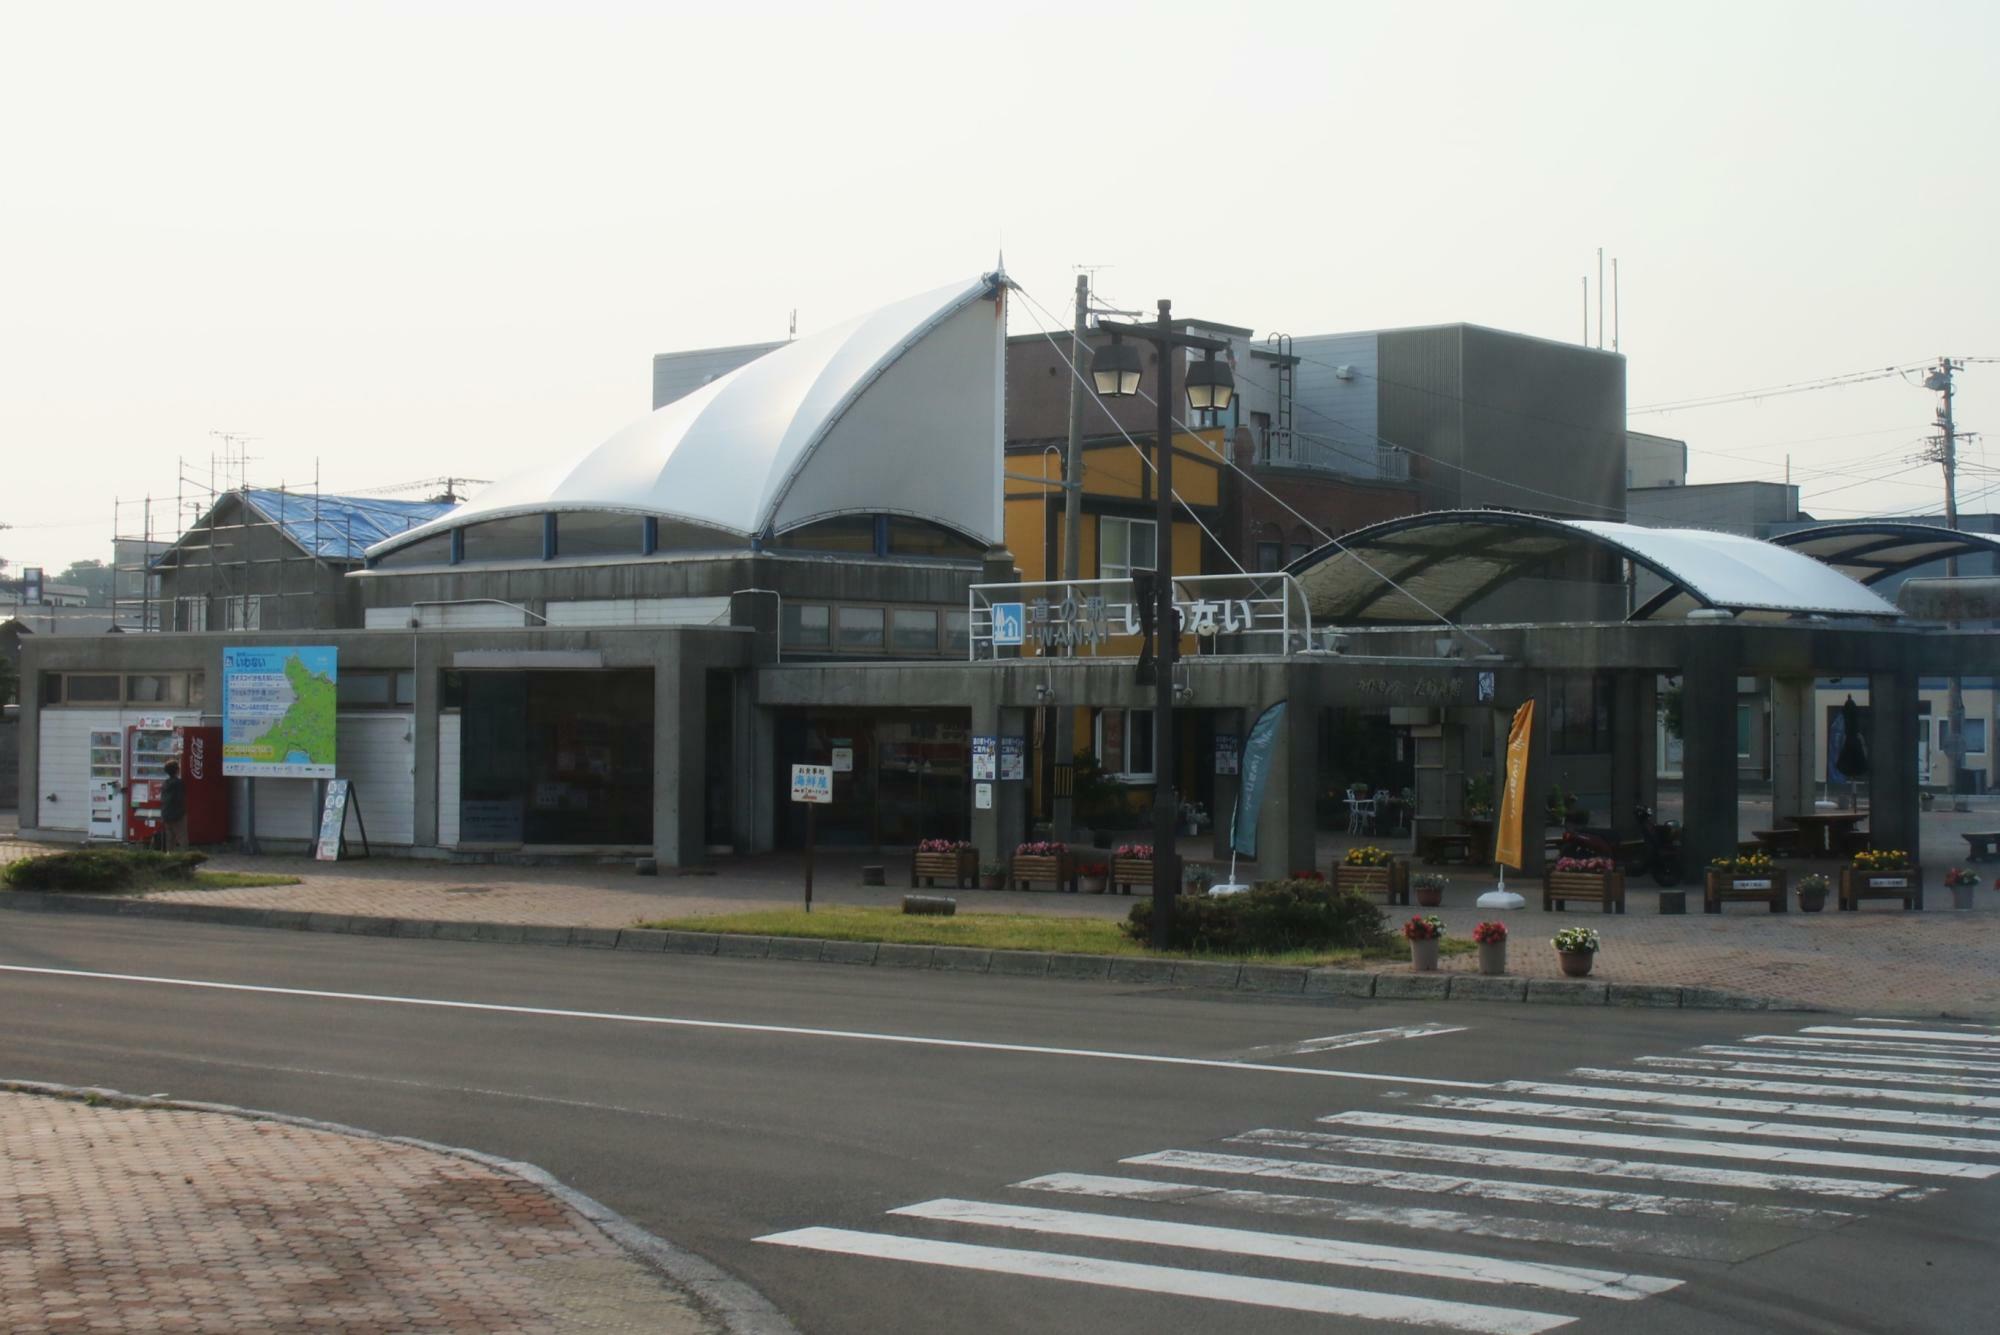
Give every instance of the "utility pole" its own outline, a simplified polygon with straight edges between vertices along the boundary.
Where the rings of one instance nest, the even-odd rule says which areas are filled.
[[[1941,357],[1937,366],[1924,382],[1925,387],[1941,392],[1942,403],[1936,414],[1941,433],[1938,443],[1937,457],[1943,468],[1947,526],[1953,530],[1959,529],[1955,479],[1957,433],[1955,427],[1953,372],[1957,369],[1950,357]],[[1948,731],[1945,748],[1950,772],[1952,810],[1957,811],[1969,810],[1969,805],[1960,794],[1965,752],[1965,715],[1961,679],[1954,673],[1947,680],[1946,712]],[[1946,566],[1947,579],[1957,576],[1957,558],[1949,557]]]
[[[1086,343],[1090,282],[1089,273],[1080,273],[1076,280],[1067,440],[1063,476],[1065,515],[1063,543],[1063,579],[1073,584],[1079,577],[1083,454],[1081,440],[1085,405]],[[1075,705],[1056,700],[1055,765],[1073,767],[1075,755]],[[1060,784],[1053,805],[1053,824],[1057,839],[1068,841],[1073,832],[1075,816],[1073,779],[1065,793]],[[1065,651],[1074,654],[1075,646],[1071,643]]]

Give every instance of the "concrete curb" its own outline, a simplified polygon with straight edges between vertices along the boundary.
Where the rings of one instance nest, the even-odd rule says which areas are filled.
[[[799,1335],[797,1328],[753,1288],[704,1259],[641,1228],[593,1198],[569,1187],[536,1165],[411,1137],[391,1136],[338,1123],[230,1105],[126,1094],[120,1091],[0,1078],[0,1091],[103,1103],[121,1107],[199,1112],[288,1125],[351,1138],[407,1146],[470,1161],[534,1184],[567,1205],[644,1263],[661,1272],[687,1294],[701,1311],[719,1321],[733,1335]]]
[[[303,931],[497,944],[540,945],[917,970],[958,974],[1045,978],[1235,992],[1314,999],[1447,1000],[1640,1008],[1815,1012],[1820,1007],[1699,987],[1449,973],[1387,972],[883,943],[626,928],[578,928],[449,920],[408,919],[24,891],[0,892],[0,907],[16,911],[112,915]]]

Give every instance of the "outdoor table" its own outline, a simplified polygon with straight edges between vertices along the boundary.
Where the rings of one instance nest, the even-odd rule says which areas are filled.
[[[1848,832],[1869,817],[1867,812],[1847,812],[1843,813],[1817,813],[1793,815],[1783,818],[1800,830],[1800,850],[1802,854],[1829,856],[1835,851],[1837,836]]]
[[[1490,862],[1495,826],[1494,819],[1456,818],[1456,824],[1466,831],[1470,839],[1468,862],[1474,866]]]

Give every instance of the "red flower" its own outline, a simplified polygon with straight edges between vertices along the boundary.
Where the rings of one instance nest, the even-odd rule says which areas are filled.
[[[1509,931],[1504,923],[1489,921],[1476,924],[1473,934],[1473,940],[1479,944],[1505,943]]]

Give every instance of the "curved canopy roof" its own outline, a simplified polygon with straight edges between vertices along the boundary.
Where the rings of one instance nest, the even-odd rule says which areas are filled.
[[[1304,590],[1316,622],[1355,624],[1370,622],[1433,622],[1441,616],[1453,619],[1509,582],[1539,573],[1573,549],[1597,547],[1633,561],[1658,576],[1669,587],[1633,619],[1677,617],[1697,608],[1715,608],[1761,620],[1800,615],[1891,618],[1901,615],[1894,605],[1811,557],[1750,538],[1705,530],[1655,529],[1620,523],[1559,519],[1508,511],[1436,511],[1388,521],[1354,532],[1288,566]]]
[[[1815,525],[1774,536],[1770,541],[1814,557],[1864,585],[1914,568],[1956,557],[2000,553],[2000,538],[1987,534],[1954,530],[1931,524],[1883,520],[1862,520]]]
[[[1004,344],[1003,275],[993,274],[903,300],[770,352],[627,426],[591,450],[556,458],[489,486],[452,514],[371,548],[371,558],[456,525],[543,511],[593,510],[655,515],[725,531],[747,539],[843,514],[895,513],[933,521],[989,543],[1000,540],[1001,372]]]

